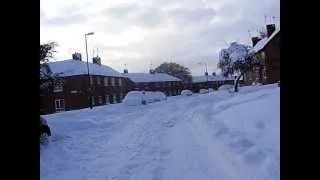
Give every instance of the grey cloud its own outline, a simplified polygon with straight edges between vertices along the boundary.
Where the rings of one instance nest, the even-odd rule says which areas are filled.
[[[205,8],[189,9],[181,8],[178,8],[171,10],[168,12],[170,18],[171,17],[180,25],[194,23],[205,22],[209,22],[213,17],[216,13],[216,11],[212,8]]]
[[[117,5],[106,9],[102,11],[102,15],[103,14],[109,17],[114,18],[118,20],[122,20],[126,19],[135,12],[139,10],[139,7],[137,5],[133,4],[120,4],[122,5]]]
[[[42,20],[42,24],[45,25],[54,26],[73,25],[71,24],[83,23],[87,21],[87,17],[85,15],[81,14],[71,14],[73,15],[63,16],[57,16],[53,18],[46,18]]]

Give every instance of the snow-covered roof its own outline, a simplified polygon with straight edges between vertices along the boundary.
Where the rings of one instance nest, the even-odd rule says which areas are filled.
[[[57,74],[61,77],[80,75],[88,74],[87,73],[87,64],[86,62],[71,59],[67,60],[52,62],[48,63],[52,72]],[[90,75],[100,75],[105,76],[120,77],[124,77],[123,75],[115,70],[108,66],[89,63],[89,71]]]
[[[153,73],[155,74],[147,73],[125,73],[124,76],[128,78],[132,81],[136,83],[145,82],[158,82],[175,81],[181,81],[181,80],[168,74],[164,73]]]
[[[280,31],[280,27],[279,29],[276,29],[270,37],[266,37],[262,39],[259,41],[258,42],[250,51],[251,52],[258,52],[264,48]]]
[[[220,81],[233,80],[236,78],[232,77],[226,77],[218,75],[214,76],[210,75],[208,75],[208,81]],[[203,75],[201,76],[194,76],[192,79],[193,83],[195,83],[206,82],[207,80],[207,76]]]

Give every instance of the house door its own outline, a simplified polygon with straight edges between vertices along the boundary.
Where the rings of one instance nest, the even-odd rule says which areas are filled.
[[[56,112],[66,111],[65,110],[65,103],[64,99],[56,99],[55,102],[55,108]]]

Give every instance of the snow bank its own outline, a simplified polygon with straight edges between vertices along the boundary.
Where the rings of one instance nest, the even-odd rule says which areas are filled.
[[[53,134],[51,142],[42,148],[40,156],[40,176],[41,180],[68,179],[139,179],[143,180],[156,179],[179,179],[192,180],[196,179],[207,180],[215,179],[230,180],[278,180],[280,172],[279,168],[280,152],[280,116],[280,88],[275,84],[262,86],[249,86],[240,88],[238,93],[231,94],[227,91],[215,91],[214,96],[204,95],[186,97],[182,96],[170,98],[169,102],[152,103],[148,106],[127,106],[123,103],[97,107],[92,109],[85,109],[60,113],[44,116],[52,129]],[[142,92],[137,91],[129,93],[134,97],[141,97]]]

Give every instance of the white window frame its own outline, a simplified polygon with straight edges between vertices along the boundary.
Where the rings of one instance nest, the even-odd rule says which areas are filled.
[[[91,96],[91,104],[94,105],[95,105],[95,97],[93,96]]]
[[[118,79],[119,83],[118,81],[120,87],[121,85],[122,87],[122,78],[120,78]]]
[[[115,78],[113,76],[111,79],[111,86],[115,86]]]
[[[98,104],[103,104],[102,96],[98,96]]]
[[[66,111],[65,110],[65,100],[63,99],[55,99],[54,103],[56,112]],[[57,107],[57,103],[58,101],[58,106],[60,107]],[[62,106],[64,107],[61,107]]]
[[[113,94],[113,103],[116,104],[117,102],[116,94]]]
[[[59,82],[55,83],[53,92],[63,92],[63,83],[62,82]]]
[[[106,104],[110,104],[110,95],[105,95],[105,98]]]
[[[104,77],[104,86],[108,86],[108,77]]]

